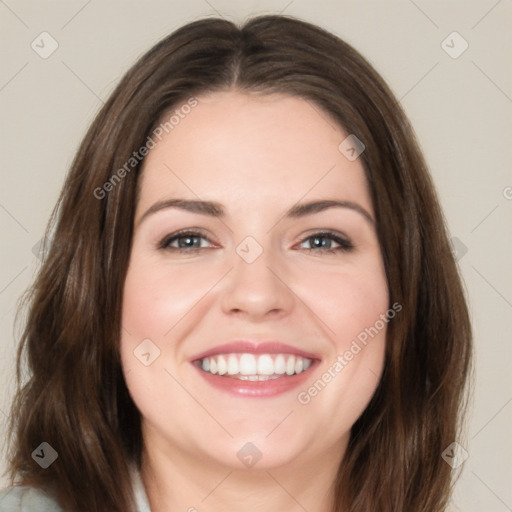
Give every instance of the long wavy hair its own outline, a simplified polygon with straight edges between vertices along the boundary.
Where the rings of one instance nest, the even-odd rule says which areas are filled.
[[[141,160],[120,178],[119,170],[147,140],[163,116],[193,96],[217,91],[236,90],[249,93],[282,93],[309,100],[347,132],[356,135],[367,146],[360,156],[372,196],[391,303],[399,302],[404,309],[388,326],[384,371],[374,397],[351,430],[350,442],[338,471],[335,488],[335,511],[441,512],[446,508],[456,476],[441,453],[462,435],[468,398],[472,337],[466,300],[435,190],[412,129],[397,99],[371,65],[347,43],[322,28],[289,16],[268,15],[251,18],[240,26],[219,18],[202,19],[183,26],[151,48],[129,70],[99,112],[80,145],[47,228],[48,248],[34,285],[26,296],[27,314],[17,359],[18,390],[11,410],[9,472],[12,482],[48,489],[68,512],[126,512],[134,509],[129,467],[140,466],[142,449],[141,417],[128,392],[121,369],[119,348],[123,286],[129,261]],[[58,451],[58,459],[46,470],[37,465],[30,454],[44,441]],[[115,183],[105,195],[106,183]]]

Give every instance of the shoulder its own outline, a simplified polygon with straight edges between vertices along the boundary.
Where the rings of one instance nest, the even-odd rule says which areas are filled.
[[[32,487],[24,486],[15,486],[0,490],[0,512],[64,512],[53,499],[42,491]]]

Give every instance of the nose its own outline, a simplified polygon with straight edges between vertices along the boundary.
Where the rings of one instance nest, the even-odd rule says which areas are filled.
[[[277,265],[277,257],[271,257],[269,250],[265,249],[257,259],[249,263],[237,254],[233,255],[234,267],[227,275],[221,301],[223,312],[232,315],[244,316],[252,320],[267,319],[270,315],[274,319],[291,314],[296,298],[291,288],[290,279],[282,265]]]

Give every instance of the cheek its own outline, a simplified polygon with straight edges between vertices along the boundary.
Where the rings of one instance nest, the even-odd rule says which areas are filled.
[[[310,274],[308,279],[304,279],[301,296],[308,297],[308,305],[320,320],[319,324],[323,326],[322,333],[331,343],[329,354],[322,364],[314,378],[301,389],[297,398],[299,403],[305,406],[305,410],[328,411],[335,427],[348,430],[366,408],[378,385],[384,364],[387,324],[396,313],[390,310],[388,288],[384,268],[380,261],[375,259],[360,266],[322,273]]]
[[[308,305],[326,328],[326,332],[337,351],[346,349],[352,339],[356,337],[367,328],[372,327],[389,308],[389,299],[387,283],[382,264],[378,261],[346,266],[340,269],[311,272],[303,271],[303,276],[297,282],[300,286],[300,297],[308,301]]]
[[[120,348],[123,370],[127,385],[140,410],[151,417],[153,405],[164,403],[171,404],[173,400],[168,391],[173,381],[168,372],[173,372],[179,362],[183,362],[183,356],[180,350],[181,342],[207,312],[210,305],[205,297],[223,274],[223,270],[193,262],[183,263],[179,266],[154,261],[151,255],[146,255],[135,247],[125,281],[122,305],[122,329]]]
[[[192,272],[167,265],[157,264],[149,257],[134,249],[125,281],[122,306],[122,331],[120,345],[122,365],[126,383],[132,397],[143,416],[156,424],[164,418],[167,411],[182,409],[186,404],[178,400],[179,395],[171,392],[174,384],[169,372],[174,373],[173,365],[175,361],[177,348],[172,343],[174,326],[186,324],[186,316],[198,301],[207,291],[213,276],[202,275],[200,269],[195,267]]]
[[[196,309],[196,305],[218,279],[213,273],[211,267],[207,269],[200,265],[183,266],[179,268],[169,265],[155,264],[140,259],[130,266],[125,282],[123,300],[123,326],[136,337],[146,337],[157,340],[169,339],[171,331],[175,325],[191,311]]]

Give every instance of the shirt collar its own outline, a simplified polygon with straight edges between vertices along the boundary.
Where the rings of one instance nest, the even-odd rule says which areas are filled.
[[[133,488],[137,506],[137,512],[151,512],[148,499],[145,490],[144,485],[141,478],[140,473],[134,466],[131,470]]]

